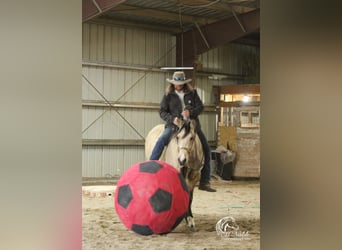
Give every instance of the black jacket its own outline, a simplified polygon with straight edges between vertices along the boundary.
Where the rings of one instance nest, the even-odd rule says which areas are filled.
[[[160,117],[166,122],[165,127],[176,127],[173,123],[174,118],[177,117],[182,118],[181,114],[182,112],[182,105],[178,95],[173,91],[172,92],[165,94],[160,104]],[[200,124],[198,118],[199,114],[203,111],[204,107],[202,102],[197,93],[196,90],[194,90],[185,93],[184,98],[185,108],[190,110],[190,119],[196,120],[197,126],[200,127]]]

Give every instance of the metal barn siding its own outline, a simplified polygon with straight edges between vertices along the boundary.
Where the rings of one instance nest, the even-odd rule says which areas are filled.
[[[112,24],[108,25],[92,23],[83,23],[83,43],[82,54],[83,58],[82,97],[83,105],[82,126],[83,130],[82,137],[83,141],[82,172],[82,177],[100,177],[120,175],[130,166],[137,162],[145,160],[143,140],[152,127],[162,122],[158,114],[159,103],[166,87],[165,79],[171,75],[158,69],[162,66],[175,65],[175,37],[168,33],[134,28],[119,27]],[[113,104],[112,108],[108,106],[108,101]]]
[[[219,73],[223,75],[227,74],[233,76],[228,78],[223,78],[220,82],[221,85],[237,84],[242,83],[250,83],[246,77],[251,75],[254,76],[255,83],[259,82],[259,48],[255,46],[231,43],[224,46],[216,48],[204,53],[199,56],[198,60],[202,65],[203,71],[210,72],[214,72]],[[218,85],[217,81],[213,83]],[[234,80],[234,75],[236,77]]]
[[[125,146],[123,147],[119,146],[83,146],[83,154],[82,175],[90,177],[108,177],[119,176],[132,165],[140,161],[144,158],[144,153],[141,147],[133,146]]]
[[[131,65],[154,65],[158,66],[163,65],[175,65],[175,37],[174,37],[167,33],[160,32],[142,29],[127,28],[110,25],[106,25],[91,23],[83,23],[83,43],[82,54],[83,60],[101,62],[101,61]],[[173,53],[166,53],[173,48]]]

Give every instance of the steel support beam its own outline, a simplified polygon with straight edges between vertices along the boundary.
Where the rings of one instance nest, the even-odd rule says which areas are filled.
[[[143,147],[146,145],[145,144],[144,140],[132,140],[114,139],[82,139],[82,146],[135,146],[133,147],[139,146]],[[215,141],[208,141],[210,147],[216,147],[217,142]]]
[[[201,26],[200,28],[202,35],[198,29],[193,29],[176,35],[176,65],[185,67],[190,66],[195,66],[194,62],[197,56],[208,51],[209,50],[207,43],[210,45],[210,49],[218,47],[243,37],[249,34],[260,30],[260,8],[246,13],[238,15],[238,19],[245,29],[243,31],[235,16],[217,22]],[[204,40],[202,36],[206,37],[206,43]]]
[[[145,143],[144,140],[135,140],[111,139],[82,139],[82,145],[85,146],[144,146]]]
[[[89,20],[100,15],[109,10],[122,3],[126,1],[127,0],[82,0],[82,21],[84,22]]]
[[[129,103],[120,103],[110,102],[112,106],[108,106],[108,103],[104,101],[94,100],[82,100],[82,106],[85,107],[102,107],[108,109],[112,107],[116,108],[117,109],[141,109],[148,110],[146,109],[159,110],[160,108],[160,104],[156,103]],[[204,112],[213,113],[211,112],[216,112],[216,106],[214,105],[205,105],[204,108]]]
[[[121,64],[109,62],[93,61],[82,61],[82,66],[92,66],[96,67],[115,68],[120,69],[135,70],[151,72],[166,72],[158,68],[151,66],[150,67],[142,65],[137,65],[129,64],[131,65],[125,64]]]

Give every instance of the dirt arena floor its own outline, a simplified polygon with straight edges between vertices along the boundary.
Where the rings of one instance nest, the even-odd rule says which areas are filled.
[[[136,249],[143,250],[147,249],[180,250],[185,249],[192,250],[240,249],[251,250],[260,249],[260,185],[259,181],[230,181],[216,180],[212,182],[212,186],[217,189],[216,194],[198,190],[197,186],[194,191],[193,210],[196,226],[195,231],[187,227],[184,220],[170,233],[163,235],[142,236],[127,229],[120,221],[115,211],[114,204],[113,195],[109,194],[100,196],[96,196],[83,192],[82,203],[82,218],[83,222],[82,239],[83,245],[82,249],[87,250],[117,249],[118,250]],[[233,217],[239,227],[235,234],[223,234],[219,235],[216,230],[216,223],[221,219],[229,216]],[[113,191],[115,187],[113,184]]]

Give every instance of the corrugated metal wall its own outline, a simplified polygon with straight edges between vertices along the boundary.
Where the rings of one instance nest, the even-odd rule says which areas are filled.
[[[82,135],[83,141],[90,140],[83,144],[82,177],[98,177],[119,175],[131,165],[145,159],[143,146],[141,142],[153,126],[162,122],[158,113],[158,105],[166,87],[165,78],[170,76],[157,67],[168,65],[175,65],[175,38],[167,33],[141,29],[128,28],[112,25],[107,25],[91,23],[84,23],[83,28],[83,81],[82,86],[83,114],[82,125],[83,131]],[[105,100],[122,104],[120,107],[110,108]]]
[[[82,177],[100,177],[120,175],[130,166],[145,159],[142,141],[153,126],[163,122],[159,117],[158,109],[160,101],[167,85],[165,79],[171,77],[171,73],[166,73],[158,69],[162,66],[175,66],[175,37],[168,33],[137,28],[91,23],[83,23],[83,45],[82,110],[83,114],[82,123],[83,154],[82,165]],[[236,74],[241,74],[241,67],[238,54],[241,46],[230,45],[230,46],[213,50],[200,56],[205,70]],[[212,92],[212,85],[217,84],[204,75],[199,75],[196,79],[197,90],[205,105],[213,105],[214,99]],[[203,112],[200,118],[203,130],[209,141],[216,141],[216,112]],[[112,109],[106,102],[112,102]]]
[[[260,81],[260,66],[259,68],[260,55],[259,48],[255,46],[249,46],[247,45],[230,43],[225,46],[213,49],[199,56],[198,60],[202,65],[203,71],[207,72],[211,72],[222,73],[223,75],[228,74],[236,77],[237,78],[231,77],[221,79],[219,84],[222,85],[238,84],[259,83]],[[217,85],[218,84],[217,80],[216,83],[212,79],[212,83]]]
[[[82,159],[82,177],[105,177],[120,176],[123,172],[126,169],[133,164],[141,161],[145,158],[143,147],[139,146],[83,146]]]

